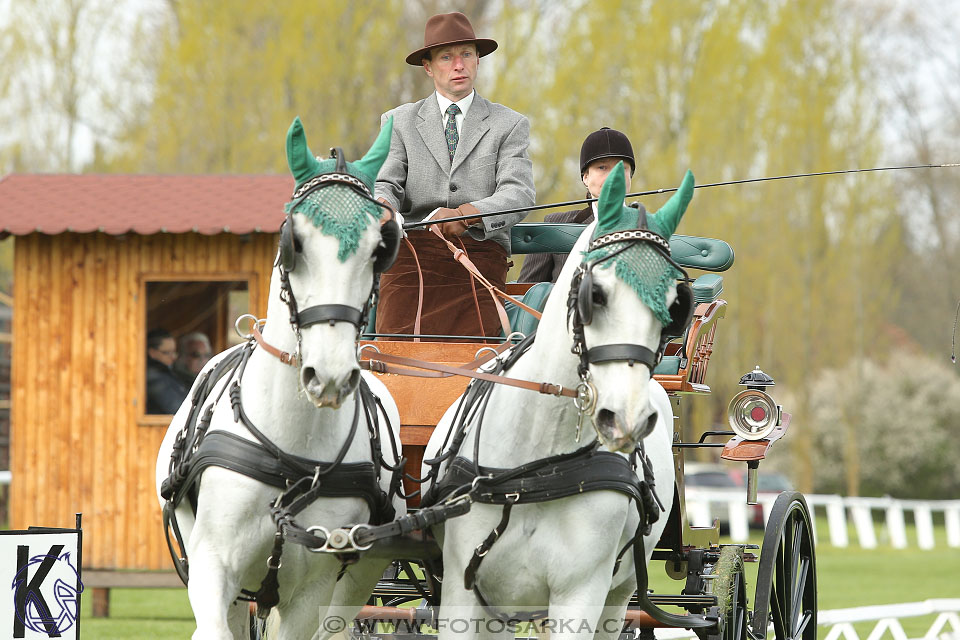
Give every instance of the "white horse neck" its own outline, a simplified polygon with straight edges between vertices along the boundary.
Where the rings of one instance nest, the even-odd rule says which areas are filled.
[[[299,386],[299,368],[285,364],[258,346],[251,355],[241,381],[243,407],[251,422],[276,445],[286,452],[315,459],[328,460],[340,450],[346,440],[353,422],[356,392],[345,399],[340,409],[318,409],[310,402]],[[267,321],[262,331],[264,340],[272,346],[292,354],[296,353],[297,339],[289,321],[289,311],[286,303],[281,300],[279,270],[275,268],[272,276],[268,304]],[[365,423],[361,415],[356,434],[345,461],[363,460],[369,456]]]
[[[571,398],[547,395],[528,390],[500,385],[495,390],[488,404],[481,432],[480,464],[496,459],[496,466],[509,466],[551,455],[568,452],[585,445],[596,437],[589,418],[584,418],[579,441],[576,434],[578,415]],[[573,248],[548,299],[538,326],[536,337],[528,352],[506,373],[511,377],[539,382],[548,382],[574,389],[579,382],[577,370],[580,358],[571,352],[574,340],[567,328],[567,296],[573,276],[594,226],[589,225]],[[474,441],[471,436],[463,445],[472,459]]]

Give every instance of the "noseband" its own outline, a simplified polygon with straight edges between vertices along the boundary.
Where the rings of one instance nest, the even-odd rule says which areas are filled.
[[[391,266],[396,256],[400,239],[400,230],[391,207],[373,198],[369,189],[362,181],[348,173],[342,149],[331,149],[331,156],[337,159],[335,171],[316,175],[293,192],[293,203],[281,228],[280,246],[276,266],[280,273],[280,298],[288,306],[291,326],[297,337],[298,353],[300,348],[302,329],[323,322],[333,325],[338,322],[346,322],[355,326],[358,335],[364,331],[368,321],[370,308],[375,301],[379,288],[379,274]],[[363,307],[359,309],[348,305],[338,304],[322,304],[312,306],[300,311],[290,284],[289,273],[295,270],[296,263],[297,243],[293,234],[292,212],[300,202],[316,191],[333,185],[346,185],[361,197],[388,211],[390,216],[381,226],[381,241],[374,254],[374,278],[370,293]]]

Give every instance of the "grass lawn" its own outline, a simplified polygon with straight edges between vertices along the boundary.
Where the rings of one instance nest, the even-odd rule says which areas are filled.
[[[93,618],[91,612],[91,595],[86,593],[81,601],[81,638],[85,640],[182,640],[190,637],[195,629],[192,613],[188,602],[186,589],[112,589],[110,593],[110,618]]]
[[[840,549],[829,546],[825,522],[818,522],[818,533],[821,544],[817,549],[818,597],[820,610],[920,601],[935,598],[960,598],[960,549],[947,548],[942,527],[936,532],[938,548],[929,552],[915,548],[916,537],[908,529],[908,538],[915,547],[899,551],[883,545],[874,550],[865,550],[856,546],[856,536],[851,536],[851,547]],[[91,617],[89,593],[83,600],[81,629],[83,638],[99,640],[167,640],[189,638],[194,628],[185,589],[116,589],[111,591],[110,618],[100,619]],[[658,562],[650,567],[651,587],[660,593],[677,593],[683,585],[668,578]],[[933,622],[934,616],[901,619],[908,637],[921,637]],[[747,568],[748,608],[753,606],[756,570],[757,564],[749,564]],[[866,638],[874,623],[860,623],[855,626],[861,638]],[[759,531],[751,542],[760,544],[761,536]],[[820,628],[820,638],[826,637],[827,628]]]

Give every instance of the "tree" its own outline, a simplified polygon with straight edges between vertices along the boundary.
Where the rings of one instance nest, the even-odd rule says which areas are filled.
[[[89,159],[86,151],[96,144],[114,146],[127,121],[124,114],[137,111],[146,97],[142,84],[137,91],[129,79],[141,70],[131,60],[131,48],[149,12],[131,17],[129,3],[109,3],[102,0],[59,0],[55,3],[26,0],[6,0],[0,7],[5,19],[0,25],[0,66],[6,71],[0,78],[0,113],[8,122],[0,141],[0,171],[78,171]]]

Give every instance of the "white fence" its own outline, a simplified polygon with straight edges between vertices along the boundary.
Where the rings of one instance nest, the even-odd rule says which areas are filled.
[[[848,497],[829,495],[805,494],[806,500],[812,511],[826,514],[830,544],[837,547],[846,547],[850,545],[847,516],[852,521],[858,544],[864,548],[875,548],[879,543],[873,512],[884,512],[886,541],[894,548],[906,548],[909,543],[907,533],[905,512],[911,512],[916,534],[916,545],[922,549],[933,549],[936,545],[934,533],[934,513],[943,513],[947,547],[960,547],[960,500],[935,501]],[[745,490],[723,490],[686,487],[685,494],[688,516],[692,526],[709,526],[716,517],[729,526],[730,536],[735,542],[747,541],[750,518],[759,517],[755,510],[762,509],[762,522],[766,522],[777,494],[760,495],[758,506],[745,505]],[[814,536],[818,538],[815,521]]]
[[[960,640],[960,599],[938,599],[919,602],[818,611],[818,627],[829,627],[824,640],[880,640],[888,636],[893,640]],[[900,621],[903,618],[937,615],[924,635],[913,638],[908,637]],[[655,634],[657,640],[677,640],[697,637],[691,631],[682,629],[656,629]],[[868,635],[862,639],[853,624],[875,622]]]

